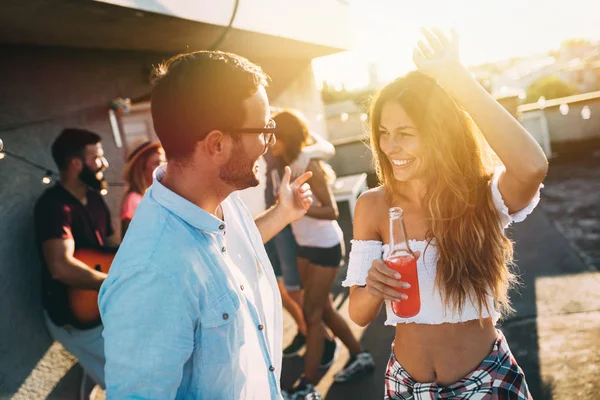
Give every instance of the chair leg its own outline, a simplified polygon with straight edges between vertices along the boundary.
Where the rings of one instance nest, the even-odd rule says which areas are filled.
[[[83,370],[82,377],[80,385],[80,389],[79,398],[81,400],[87,400],[86,394],[87,372],[84,368]]]
[[[93,389],[92,390],[89,394],[88,396],[87,391],[87,384],[89,375],[85,369],[83,369],[83,373],[80,385],[79,398],[81,400],[93,400],[95,399],[99,389],[99,385],[98,385],[92,380],[91,380],[94,385]]]

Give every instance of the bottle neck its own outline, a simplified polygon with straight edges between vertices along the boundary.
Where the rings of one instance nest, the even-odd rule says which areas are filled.
[[[414,255],[410,247],[408,239],[406,234],[406,230],[403,217],[402,215],[390,215],[390,250],[389,257],[403,255]]]

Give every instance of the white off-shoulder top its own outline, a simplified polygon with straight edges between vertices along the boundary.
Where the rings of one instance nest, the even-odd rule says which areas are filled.
[[[420,251],[421,255],[417,262],[421,307],[420,311],[416,316],[409,318],[402,318],[395,315],[392,310],[390,301],[386,301],[387,318],[385,324],[393,326],[400,323],[437,324],[463,322],[480,318],[477,303],[467,298],[461,314],[454,312],[451,307],[445,307],[443,303],[440,290],[435,287],[435,280],[437,264],[437,251],[434,240],[428,246],[427,241],[409,240],[412,251]],[[365,285],[369,269],[375,259],[385,259],[389,251],[389,246],[379,241],[370,241],[352,240],[352,245],[346,279],[341,284],[346,287],[357,285]],[[522,222],[532,211],[540,201],[540,190],[523,210],[510,215],[498,187],[498,179],[502,170],[498,169],[491,180],[490,187],[494,204],[498,213],[500,228],[504,231],[512,222]],[[491,314],[487,310],[484,304],[482,312],[482,318],[492,317],[494,325],[501,315],[495,310],[493,298],[490,294],[487,305]]]

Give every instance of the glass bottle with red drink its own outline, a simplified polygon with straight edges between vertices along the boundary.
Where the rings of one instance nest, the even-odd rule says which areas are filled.
[[[417,266],[417,258],[411,249],[406,234],[406,230],[403,217],[403,210],[398,207],[389,208],[390,234],[390,250],[385,262],[388,267],[398,272],[401,276],[400,280],[409,283],[411,287],[409,289],[393,288],[409,296],[406,300],[395,301],[391,303],[393,312],[399,317],[404,318],[409,318],[418,314],[420,310],[420,297]]]

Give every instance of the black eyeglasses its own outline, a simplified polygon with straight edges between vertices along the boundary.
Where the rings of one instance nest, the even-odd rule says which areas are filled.
[[[271,118],[265,127],[261,128],[243,128],[232,130],[228,130],[229,133],[254,134],[259,134],[263,135],[264,142],[266,147],[274,145],[276,141],[275,132],[276,134],[276,125],[275,121]]]

